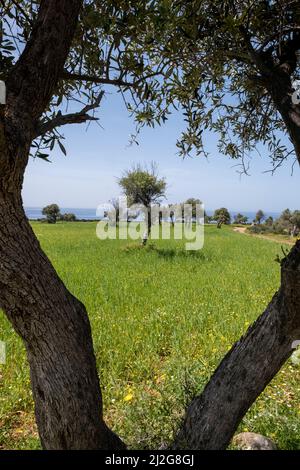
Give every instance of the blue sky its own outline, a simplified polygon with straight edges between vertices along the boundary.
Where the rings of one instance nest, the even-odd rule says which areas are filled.
[[[175,113],[164,126],[153,129],[144,129],[139,138],[140,145],[128,146],[130,136],[134,131],[134,124],[128,115],[120,98],[114,91],[104,98],[98,114],[102,128],[92,123],[87,130],[85,125],[72,125],[64,128],[65,144],[68,154],[66,158],[58,148],[51,155],[52,164],[38,159],[31,159],[26,172],[23,190],[24,205],[28,207],[39,207],[54,202],[61,207],[84,208],[93,208],[121,194],[116,180],[124,170],[136,163],[149,163],[153,161],[158,163],[159,173],[167,178],[168,186],[167,195],[168,201],[173,203],[183,201],[190,197],[201,198],[208,210],[223,206],[232,211],[255,211],[260,208],[267,212],[279,212],[288,207],[292,209],[300,208],[298,193],[300,171],[297,165],[291,177],[291,161],[277,171],[274,176],[262,172],[271,168],[268,157],[253,156],[250,171],[251,176],[239,175],[232,161],[218,153],[216,145],[216,136],[208,135],[206,144],[211,154],[208,160],[200,157],[181,159],[176,153],[176,140],[184,126],[181,115]]]

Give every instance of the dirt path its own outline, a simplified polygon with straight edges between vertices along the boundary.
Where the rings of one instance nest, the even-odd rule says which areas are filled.
[[[262,239],[275,242],[277,243],[290,245],[294,245],[294,241],[290,240],[283,239],[279,239],[271,236],[264,235],[260,235],[252,234],[248,232],[246,227],[236,227],[232,230],[235,232],[240,233],[250,236],[251,236]]]
[[[235,232],[242,233],[246,233],[247,228],[245,227],[236,227],[232,230]]]

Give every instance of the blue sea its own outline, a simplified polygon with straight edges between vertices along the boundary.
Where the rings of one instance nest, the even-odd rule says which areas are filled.
[[[63,214],[66,213],[74,213],[77,219],[86,220],[100,220],[101,218],[102,217],[96,215],[96,208],[89,208],[85,209],[79,208],[60,208],[60,212]],[[42,208],[36,207],[25,207],[25,212],[28,218],[28,219],[33,220],[44,218],[42,214]]]
[[[79,208],[61,208],[61,214],[67,213],[71,213],[75,214],[76,218],[80,220],[100,220],[101,216],[96,216],[96,208],[85,208],[87,209]],[[38,207],[25,207],[25,211],[27,216],[29,220],[35,220],[43,218],[42,212],[42,208]],[[230,211],[231,216],[233,221],[234,216],[239,212],[244,215],[248,217],[248,222],[252,222],[255,217],[256,211],[251,212],[247,211],[239,210],[241,211]],[[276,212],[270,212],[264,211],[266,218],[271,216],[275,219],[279,217],[280,213]],[[206,210],[207,214],[211,216],[215,212],[212,210]]]

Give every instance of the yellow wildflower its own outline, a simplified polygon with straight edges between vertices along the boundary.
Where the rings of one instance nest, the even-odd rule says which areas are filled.
[[[133,395],[134,394],[130,393],[126,395],[123,400],[126,402],[128,402],[132,400],[133,399]]]

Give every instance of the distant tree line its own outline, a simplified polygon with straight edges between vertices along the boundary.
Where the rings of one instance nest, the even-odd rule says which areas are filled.
[[[151,205],[165,197],[166,184],[164,179],[159,179],[153,166],[149,172],[147,169],[138,167],[128,171],[120,180],[119,184],[123,188],[124,192],[129,198],[129,203],[136,204],[146,202],[146,208],[150,211]],[[264,233],[287,234],[293,237],[299,235],[300,231],[300,210],[291,211],[290,209],[284,210],[278,219],[274,220],[272,216],[266,217],[263,211],[260,208],[257,212],[253,221],[251,222],[248,217],[240,213],[236,214],[233,219],[233,223],[239,225],[252,225],[247,229],[253,233]],[[189,223],[196,220],[196,206],[202,204],[200,199],[193,198],[189,198],[185,201],[176,205],[181,209],[176,213],[172,210],[173,204],[160,205],[157,223],[162,224],[163,220],[170,222],[173,226],[175,222]],[[77,220],[75,213],[61,213],[59,206],[56,204],[50,204],[42,209],[42,213],[45,217],[42,221],[54,224],[59,221],[69,222],[73,222]],[[231,225],[232,218],[228,209],[224,207],[215,210],[211,217],[204,211],[204,222],[207,224],[215,223],[219,229],[224,225]],[[113,198],[110,202],[113,210],[104,212],[104,216],[114,220],[118,225],[120,213],[119,202],[118,198]],[[130,210],[127,215],[127,221],[129,222],[134,220],[139,216],[139,212]],[[187,215],[184,212],[184,205],[192,206],[191,214]],[[149,223],[145,243],[151,233],[151,218]],[[153,186],[153,181],[155,184],[155,189]]]
[[[291,211],[290,209],[286,209],[281,213],[280,217],[275,220],[271,217],[269,217],[265,220],[263,224],[260,223],[252,226],[248,229],[253,233],[266,233],[285,234],[294,237],[300,234],[300,210]]]

